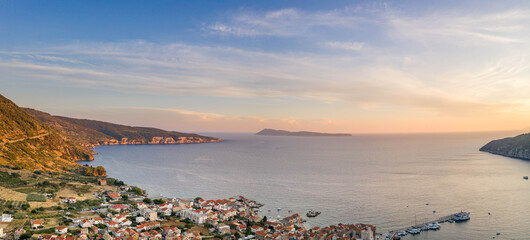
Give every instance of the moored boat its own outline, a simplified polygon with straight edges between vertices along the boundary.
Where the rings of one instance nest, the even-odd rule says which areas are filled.
[[[305,214],[307,215],[305,216],[310,217],[315,217],[321,214],[321,212],[311,210]]]
[[[456,222],[460,222],[469,220],[471,218],[469,217],[470,213],[468,212],[462,212],[455,214],[455,215],[453,219]]]

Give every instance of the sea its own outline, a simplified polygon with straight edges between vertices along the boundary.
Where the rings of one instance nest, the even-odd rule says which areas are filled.
[[[99,153],[89,165],[104,166],[110,176],[147,190],[150,196],[155,197],[162,195],[166,197],[220,199],[241,195],[264,204],[259,214],[275,219],[298,213],[305,218],[305,213],[311,210],[322,212],[318,217],[307,219],[306,227],[331,225],[341,223],[365,223],[375,225],[379,233],[429,221],[460,211],[471,212],[470,221],[459,223],[442,223],[439,231],[427,231],[415,236],[407,236],[402,239],[530,239],[530,182],[522,177],[530,174],[530,161],[499,156],[479,151],[479,148],[491,140],[515,135],[515,132],[486,132],[482,133],[394,134],[354,135],[350,137],[306,137],[262,136],[239,133],[211,133],[207,135],[223,138],[223,142],[215,143],[171,145],[141,145],[99,146],[94,150]]]

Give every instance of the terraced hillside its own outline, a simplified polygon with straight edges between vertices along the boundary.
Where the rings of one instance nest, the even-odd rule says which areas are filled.
[[[48,126],[26,112],[4,96],[0,95],[0,164],[5,166],[29,169],[38,169],[55,171],[69,169],[76,166],[76,160],[88,160],[92,159],[92,152],[88,149],[79,145],[63,136],[56,130]]]

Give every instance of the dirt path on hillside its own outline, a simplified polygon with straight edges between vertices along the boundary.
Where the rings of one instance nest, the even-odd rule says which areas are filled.
[[[25,138],[18,139],[9,141],[2,143],[0,143],[0,146],[2,146],[8,143],[14,143],[27,140],[40,138],[49,135],[49,133],[44,133],[36,136]]]

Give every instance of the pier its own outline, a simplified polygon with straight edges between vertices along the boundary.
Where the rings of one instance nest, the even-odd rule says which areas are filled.
[[[394,238],[399,232],[406,231],[409,229],[414,228],[420,228],[423,226],[434,223],[441,223],[446,222],[454,218],[457,213],[456,213],[441,217],[435,220],[427,222],[425,222],[411,226],[398,229],[392,230],[388,232],[390,237],[387,239],[391,240],[394,239]]]

